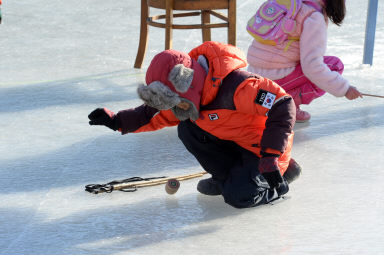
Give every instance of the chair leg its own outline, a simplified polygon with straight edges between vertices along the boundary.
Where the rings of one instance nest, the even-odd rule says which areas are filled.
[[[236,0],[229,0],[228,19],[229,24],[228,25],[228,43],[233,45],[236,46]]]
[[[201,21],[202,25],[211,23],[210,22],[210,15],[209,11],[205,10],[202,10],[201,13]],[[202,36],[203,42],[207,41],[211,41],[211,32],[210,28],[202,28]]]
[[[147,20],[149,13],[149,8],[147,4],[147,0],[141,0],[141,15],[140,34],[140,38],[138,48],[138,50],[135,62],[134,67],[140,69],[142,66],[147,47],[148,39],[148,27]]]
[[[166,0],[166,19],[165,38],[165,50],[171,49],[172,48],[172,44],[173,26],[172,28],[173,22],[173,0]]]

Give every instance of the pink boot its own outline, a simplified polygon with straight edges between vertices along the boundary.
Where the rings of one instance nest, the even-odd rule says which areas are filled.
[[[303,123],[308,121],[311,117],[311,116],[308,112],[301,110],[299,106],[296,106],[296,122],[299,123]]]
[[[299,123],[303,123],[308,121],[311,117],[311,115],[307,112],[300,109],[300,106],[302,102],[301,98],[301,94],[300,90],[296,90],[291,92],[291,95],[294,100],[296,107],[296,122]]]

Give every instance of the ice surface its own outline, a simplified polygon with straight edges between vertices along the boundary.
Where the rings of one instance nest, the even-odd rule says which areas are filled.
[[[166,194],[163,186],[148,187],[133,193],[114,192],[110,194],[93,195],[84,191],[84,185],[91,183],[101,183],[134,176],[175,176],[203,171],[193,157],[187,153],[173,128],[151,133],[120,135],[102,127],[89,127],[87,120],[88,113],[96,107],[104,106],[116,111],[141,104],[136,95],[136,85],[142,81],[150,59],[164,48],[164,30],[151,27],[147,54],[142,70],[132,69],[138,44],[140,1],[113,1],[89,0],[77,1],[37,0],[33,1],[5,1],[2,6],[4,23],[0,25],[0,192],[0,255],[21,255],[140,254],[286,254],[290,255],[383,254],[384,246],[384,158],[384,99],[368,97],[353,101],[326,95],[303,109],[310,111],[313,117],[309,124],[298,124],[295,128],[296,135],[293,156],[303,167],[303,176],[291,185],[290,198],[283,202],[251,209],[239,210],[226,205],[221,197],[209,197],[198,194],[196,190],[197,179],[182,182],[179,190],[173,197]],[[373,67],[361,65],[362,61],[367,1],[348,0],[348,17],[341,28],[330,25],[328,55],[338,55],[345,63],[345,76],[363,92],[384,95],[384,5],[379,3],[378,19]],[[246,52],[251,39],[245,31],[245,25],[260,1],[237,1],[238,46]],[[175,30],[174,35],[174,49],[188,51],[202,42],[199,30]],[[212,40],[226,41],[226,30],[216,29]]]

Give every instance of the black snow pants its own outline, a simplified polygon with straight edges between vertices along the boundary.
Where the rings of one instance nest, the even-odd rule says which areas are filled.
[[[259,157],[253,153],[243,148],[232,141],[222,140],[203,130],[189,120],[179,122],[178,129],[178,135],[181,140],[189,152],[192,153],[204,169],[206,171],[211,174],[214,179],[219,180],[222,185],[222,195],[226,203],[236,208],[246,208],[268,203],[276,199],[278,195],[274,189],[269,189],[269,186],[258,170],[259,161]]]

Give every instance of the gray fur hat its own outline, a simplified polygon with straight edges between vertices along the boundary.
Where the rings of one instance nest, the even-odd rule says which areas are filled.
[[[159,110],[167,110],[172,108],[179,104],[181,100],[178,94],[169,89],[169,88],[159,81],[155,81],[147,86],[143,84],[139,85],[137,91],[140,98],[148,105]]]
[[[199,117],[199,112],[200,102],[206,75],[206,72],[200,64],[185,53],[174,50],[165,50],[154,57],[146,72],[146,84],[140,85],[137,90],[140,98],[148,105],[159,110],[167,110],[171,109],[175,116],[180,120],[185,120],[189,118],[196,121]],[[177,105],[182,102],[188,103],[190,107],[185,111]]]
[[[159,81],[155,81],[147,86],[143,84],[139,85],[137,91],[140,98],[148,105],[159,110],[166,110],[171,109],[177,118],[182,121],[189,119],[189,118],[195,121],[199,118],[199,113],[194,104],[190,101],[184,98],[182,98],[176,93],[172,91],[166,86]],[[184,110],[176,106],[182,102],[187,102],[190,106],[188,110]]]

